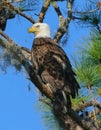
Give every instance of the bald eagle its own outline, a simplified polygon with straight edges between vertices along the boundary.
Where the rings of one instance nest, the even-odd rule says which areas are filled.
[[[34,68],[37,72],[37,73],[45,84],[48,84],[48,86],[53,93],[57,101],[62,104],[68,108],[72,107],[71,106],[70,94],[73,97],[71,98],[75,98],[78,93],[79,86],[75,78],[75,74],[72,69],[72,67],[68,58],[62,48],[56,43],[54,41],[50,36],[50,30],[49,26],[45,23],[35,23],[28,31],[35,34],[35,38],[32,46],[31,55],[32,65],[33,63]]]

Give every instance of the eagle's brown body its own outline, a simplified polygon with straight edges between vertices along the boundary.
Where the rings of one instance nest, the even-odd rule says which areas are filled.
[[[78,92],[79,86],[74,76],[75,76],[75,74],[72,69],[70,62],[64,51],[56,44],[55,43],[51,38],[36,38],[33,43],[32,50],[32,54],[31,56],[33,65],[36,70],[38,74],[41,78],[44,83],[48,83],[50,87],[50,88],[56,97],[58,101],[63,102],[69,107],[71,107],[70,94],[74,99]],[[64,98],[67,98],[65,102],[64,99],[63,95],[64,95],[65,93],[66,97]]]

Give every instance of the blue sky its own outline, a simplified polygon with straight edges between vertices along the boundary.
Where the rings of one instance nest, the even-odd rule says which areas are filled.
[[[37,108],[38,104],[37,103],[38,99],[38,95],[39,95],[33,84],[25,78],[24,73],[25,72],[18,73],[13,67],[9,67],[6,74],[3,74],[0,70],[0,83],[1,81],[0,90],[0,130],[46,130],[46,129],[43,124],[41,116],[41,114]],[[7,26],[5,33],[6,33],[17,43],[22,46],[28,47],[30,49],[32,45],[33,38],[33,34],[28,34],[27,30],[32,24],[23,18],[17,15],[15,19],[9,20],[8,19]],[[66,52],[69,56],[71,59],[71,55],[75,52],[76,45],[78,42],[82,37],[86,37],[88,34],[88,30],[85,30],[81,28],[75,27],[74,28],[74,24],[70,29],[70,34],[72,34],[69,38],[68,44],[63,47]],[[57,23],[58,22],[57,17],[52,8],[50,8],[48,12],[48,14],[45,18],[45,22],[46,22],[50,25],[52,34],[56,31]],[[31,87],[31,91],[29,93],[28,89],[28,85],[32,86]],[[61,8],[64,8],[64,6],[61,6]],[[86,36],[85,34],[86,32]]]

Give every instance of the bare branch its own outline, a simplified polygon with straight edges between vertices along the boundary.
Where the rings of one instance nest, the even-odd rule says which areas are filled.
[[[92,113],[89,113],[88,117],[89,115],[89,119],[90,118],[94,120],[95,118],[94,112],[90,112]],[[95,114],[98,115],[101,113],[101,109],[95,109]]]
[[[58,16],[58,17],[62,16],[62,13],[60,9],[57,5],[55,1],[54,1],[51,3],[55,10]]]
[[[60,12],[61,13],[59,14],[60,16],[59,17],[59,27],[54,37],[54,41],[57,42],[61,39],[66,32],[68,32],[68,29],[70,21],[73,19],[72,16],[72,8],[74,0],[69,0],[67,1],[68,13],[68,18],[67,19],[63,18],[63,16],[60,15],[60,14],[63,14]],[[56,3],[54,4],[55,6],[54,8],[58,7],[56,5]],[[57,13],[58,14],[57,10],[55,8],[55,10]],[[59,11],[59,7],[58,10]]]
[[[11,44],[13,41],[14,40],[10,39],[10,37],[5,34],[1,29],[0,31],[0,35],[10,42]]]
[[[64,34],[66,30],[65,26],[66,22],[66,21],[63,17],[60,9],[57,5],[55,1],[54,2],[53,0],[52,5],[54,8],[59,18],[59,28],[58,28],[56,33],[54,37],[54,40],[56,43],[60,40],[58,39],[62,39],[61,38]]]
[[[67,23],[66,18],[65,20],[60,9],[57,5],[55,1],[53,1],[52,4],[59,18],[59,28],[58,28],[56,33],[54,37],[54,41],[57,43],[62,37],[66,31],[67,25]]]
[[[68,20],[71,20],[72,18],[72,9],[74,1],[75,0],[69,0],[67,1],[68,13]]]
[[[81,105],[77,108],[75,109],[77,112],[81,111],[85,108],[87,107],[94,106],[100,109],[101,111],[101,104],[95,100],[91,100],[93,101],[90,101],[86,103]]]
[[[50,1],[52,0],[45,0],[45,1],[43,5],[38,18],[38,22],[43,22],[44,18],[45,15],[48,8],[50,4]]]
[[[22,12],[17,8],[10,3],[9,4],[9,8],[13,9],[15,12],[28,20],[32,23],[34,24],[35,22],[32,17],[27,16],[26,14]]]
[[[58,42],[63,36],[67,31],[68,25],[69,25],[68,21],[61,16],[60,15],[59,20],[60,24],[59,22],[59,28],[58,28],[56,33],[54,37],[54,40],[57,44]]]
[[[0,30],[0,35],[3,36],[7,41],[6,41],[2,39],[2,42],[0,42],[0,44],[3,48],[8,48],[9,49],[11,46],[14,46],[17,47],[22,50],[22,54],[25,56],[26,59],[28,59],[29,61],[31,61],[31,51],[28,49],[24,47],[20,47],[20,46],[18,46],[18,44],[16,44],[9,36],[6,35],[4,32]],[[7,41],[9,41],[7,42]],[[8,43],[9,42],[9,43]]]

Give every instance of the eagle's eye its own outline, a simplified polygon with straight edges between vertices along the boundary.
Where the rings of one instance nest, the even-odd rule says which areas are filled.
[[[40,26],[41,25],[36,25],[36,28],[39,28]]]

